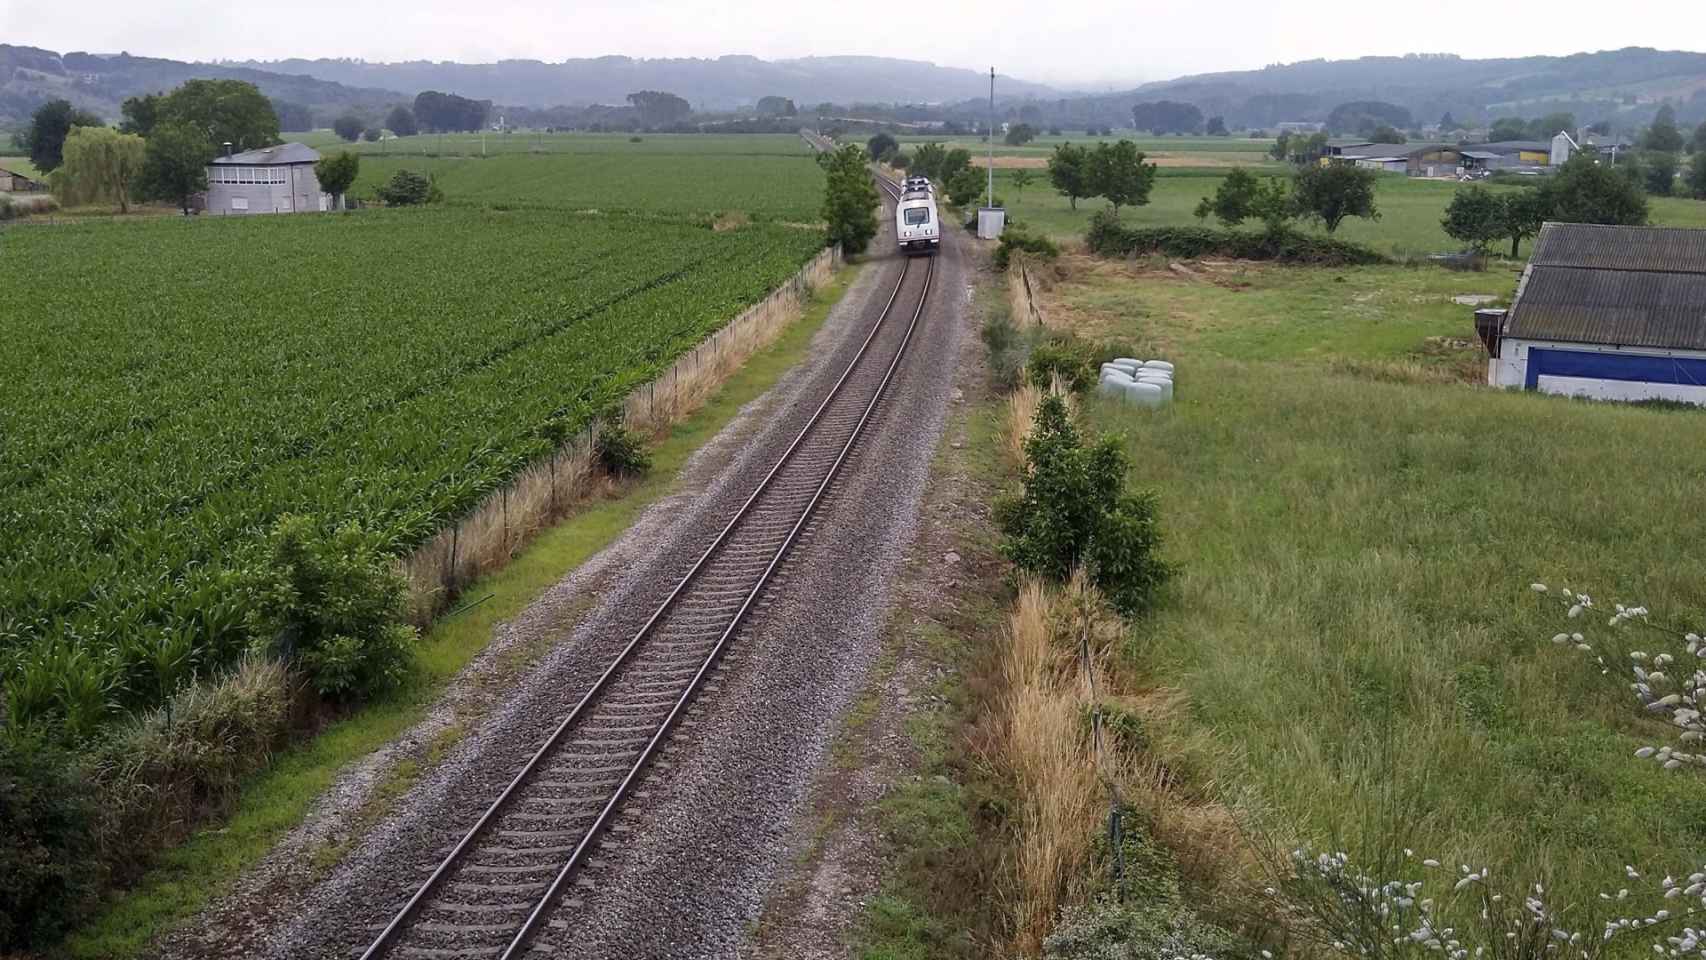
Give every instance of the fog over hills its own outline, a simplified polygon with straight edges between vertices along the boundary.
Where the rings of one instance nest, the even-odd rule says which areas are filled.
[[[519,108],[623,103],[629,93],[648,89],[677,93],[699,109],[730,111],[767,96],[791,97],[803,110],[821,103],[961,103],[987,95],[987,74],[912,60],[862,56],[833,56],[770,60],[749,56],[649,59],[615,56],[559,61],[509,60],[480,64],[422,61],[383,63],[331,58],[197,63],[139,56],[66,53],[0,43],[0,125],[14,126],[47,99],[62,97],[112,120],[127,96],[168,89],[194,76],[246,79],[276,100],[303,105],[322,126],[342,111],[378,116],[392,103],[409,101],[421,90],[434,89]],[[1706,119],[1706,53],[1628,48],[1575,55],[1472,60],[1446,54],[1308,61],[1252,70],[1199,74],[1106,94],[1080,95],[1002,75],[997,84],[1000,99],[1037,102],[1052,122],[1129,124],[1133,103],[1165,99],[1189,102],[1235,129],[1269,128],[1282,121],[1323,119],[1340,103],[1362,100],[1384,101],[1408,109],[1416,125],[1432,124],[1448,112],[1460,123],[1482,122],[1499,115],[1573,111],[1581,122],[1605,119],[1627,125],[1645,123],[1661,103],[1671,103],[1683,123]]]

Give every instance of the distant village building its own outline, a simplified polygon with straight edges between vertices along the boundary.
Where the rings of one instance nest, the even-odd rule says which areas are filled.
[[[1363,168],[1404,174],[1417,177],[1450,177],[1456,175],[1461,164],[1459,149],[1452,144],[1434,143],[1389,144],[1360,142],[1329,144],[1327,161],[1346,163]]]
[[[1694,229],[1547,223],[1542,229],[1509,310],[1477,310],[1476,332],[1489,354],[1488,381],[1491,385],[1610,400],[1662,399],[1706,405],[1706,230]]]
[[[205,210],[214,215],[315,212],[331,209],[331,197],[320,189],[314,165],[320,158],[318,152],[300,143],[285,144],[219,157],[209,164]]]
[[[0,169],[0,192],[15,193],[39,192],[47,190],[46,184],[42,182],[12,171]]]

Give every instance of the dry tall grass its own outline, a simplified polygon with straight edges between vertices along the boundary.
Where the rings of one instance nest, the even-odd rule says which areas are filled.
[[[1006,642],[997,661],[1004,689],[996,704],[1000,736],[998,762],[1013,779],[1018,805],[1009,910],[1013,924],[1015,949],[1026,955],[1036,955],[1062,903],[1081,894],[1101,801],[1092,750],[1084,720],[1087,699],[1077,677],[1076,658],[1057,630],[1060,620],[1056,594],[1033,580],[1022,587],[1006,626]]]
[[[409,617],[424,626],[463,585],[504,565],[535,533],[568,515],[587,500],[605,491],[612,482],[598,467],[598,423],[571,438],[555,452],[524,469],[508,485],[490,494],[463,519],[446,527],[398,563],[409,584]],[[624,405],[622,427],[653,438],[693,413],[753,354],[773,342],[800,313],[815,289],[826,284],[843,261],[838,247],[821,252],[790,280],[685,355],[656,380],[632,392]]]

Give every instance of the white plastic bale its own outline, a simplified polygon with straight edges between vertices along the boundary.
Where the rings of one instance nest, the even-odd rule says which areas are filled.
[[[1166,398],[1161,387],[1155,384],[1149,383],[1134,382],[1125,386],[1125,397],[1127,401],[1135,405],[1150,408],[1157,408],[1165,404]]]
[[[1144,369],[1163,370],[1171,374],[1175,368],[1171,362],[1160,360],[1150,360],[1140,364]]]
[[[1174,390],[1174,384],[1170,378],[1162,377],[1142,376],[1135,381],[1139,384],[1149,384],[1160,388],[1166,401],[1171,401]]]

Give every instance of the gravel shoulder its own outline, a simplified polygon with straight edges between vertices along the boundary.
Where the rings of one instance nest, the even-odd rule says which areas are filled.
[[[835,717],[860,686],[879,646],[885,603],[913,523],[950,390],[945,377],[960,344],[965,290],[961,260],[944,254],[931,308],[876,426],[768,602],[745,630],[718,691],[705,696],[608,841],[611,850],[584,874],[592,884],[563,905],[539,945],[571,941],[588,956],[735,956],[757,916],[767,882],[788,850],[788,825],[827,749]],[[345,957],[367,940],[575,699],[679,575],[773,459],[777,437],[792,437],[851,355],[899,273],[900,262],[878,258],[835,308],[814,342],[812,355],[692,457],[673,494],[656,503],[626,534],[499,629],[490,647],[460,676],[427,720],[341,776],[307,820],[234,889],[161,943],[156,955],[170,957]],[[682,743],[715,743],[689,755]]]

